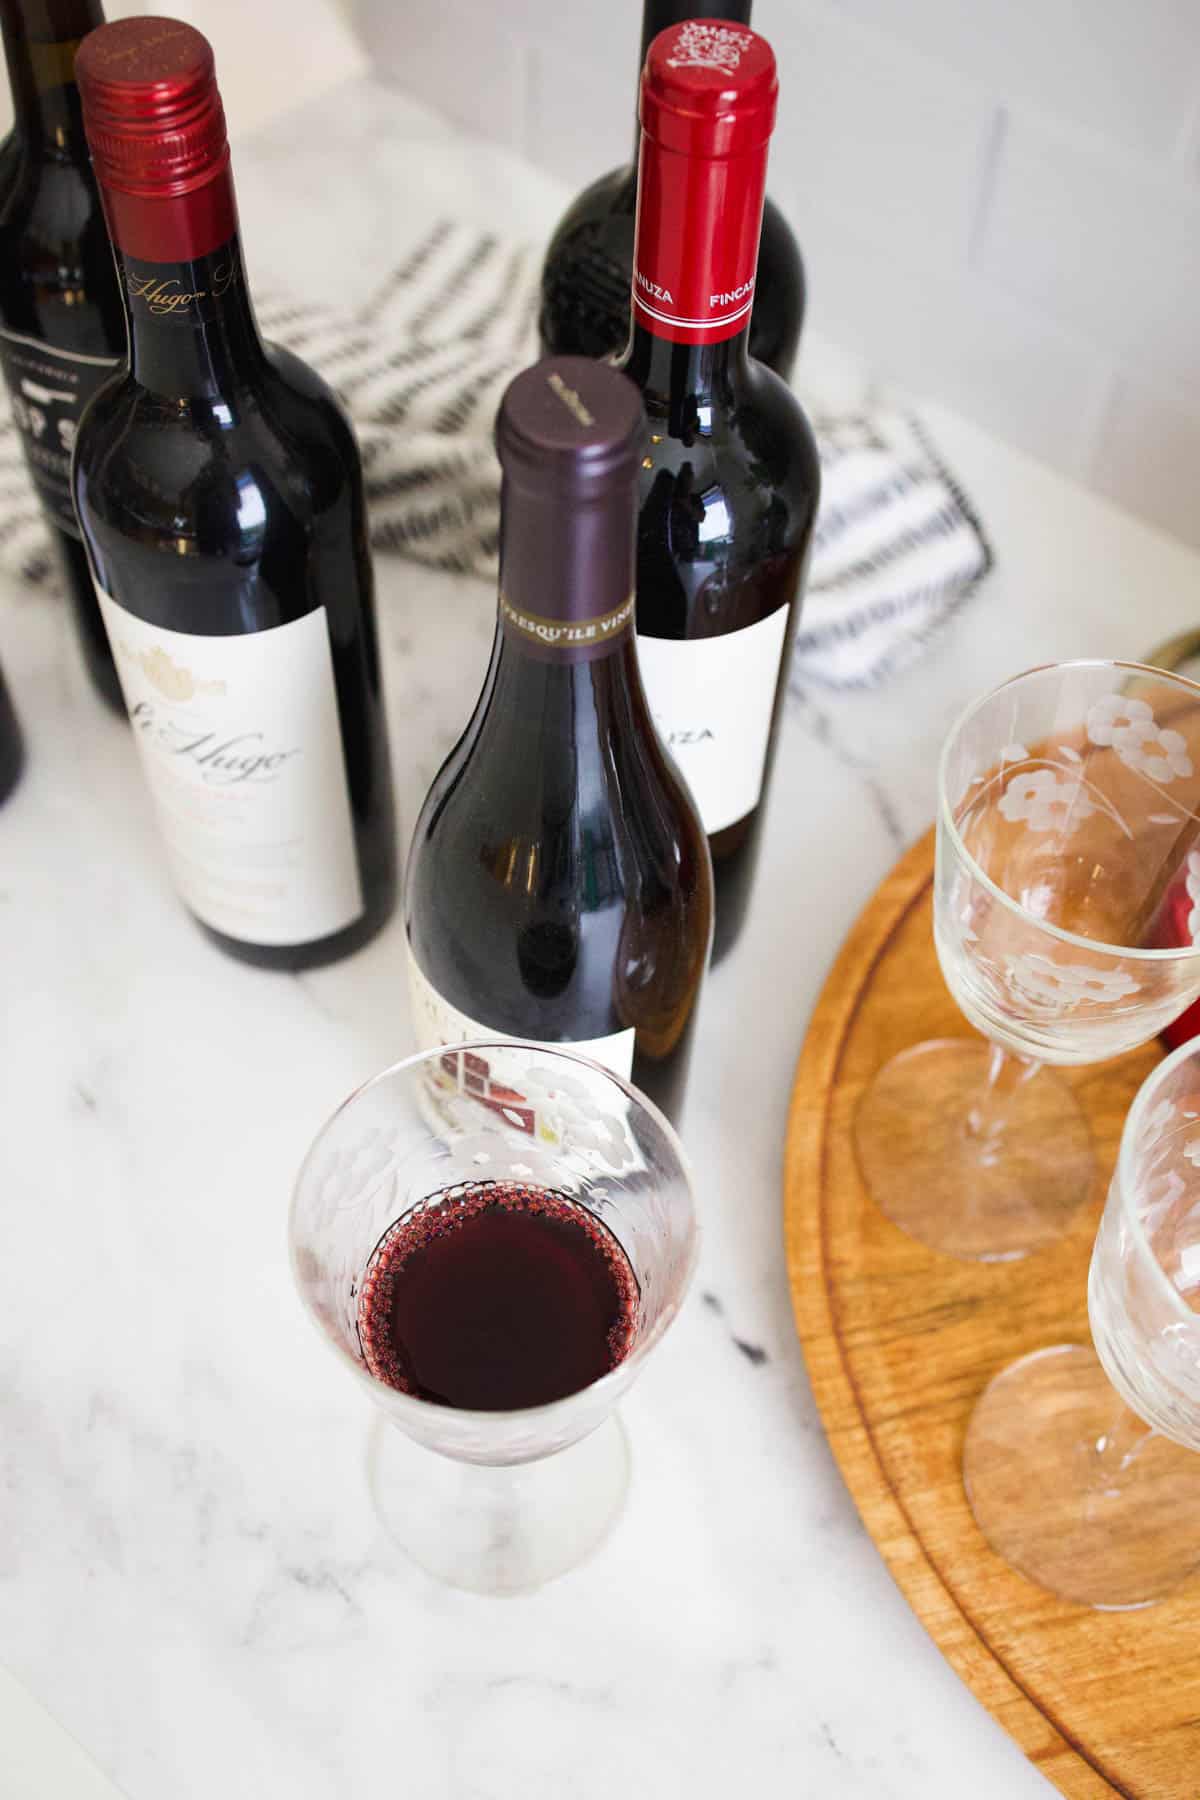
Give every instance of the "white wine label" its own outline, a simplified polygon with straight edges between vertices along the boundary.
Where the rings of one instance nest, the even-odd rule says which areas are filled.
[[[185,903],[204,923],[230,937],[261,946],[306,944],[335,933],[359,919],[363,905],[325,609],[320,607],[297,620],[268,630],[231,636],[196,635],[147,624],[101,592],[100,605],[174,881]]]
[[[408,961],[411,1013],[417,1048],[422,1051],[478,1039],[516,1041],[512,1034],[500,1031],[466,1015],[446,1001],[426,978],[408,944]],[[594,1040],[546,1042],[545,1048],[575,1052],[593,1059],[628,1081],[631,1077],[636,1033],[632,1027]],[[480,1085],[481,1097],[493,1090],[511,1098],[515,1078],[513,1068],[500,1062],[495,1067],[473,1058],[480,1066],[467,1072],[467,1078]]]
[[[0,362],[9,388],[13,416],[35,487],[52,523],[79,539],[71,492],[71,455],[80,414],[93,393],[123,366],[122,359],[55,350],[32,338],[0,327]]]
[[[637,635],[637,656],[647,699],[661,737],[674,756],[691,789],[706,832],[711,835],[739,821],[757,805],[761,797],[771,722],[790,610],[785,604],[766,618],[742,630],[714,637],[683,640]]]

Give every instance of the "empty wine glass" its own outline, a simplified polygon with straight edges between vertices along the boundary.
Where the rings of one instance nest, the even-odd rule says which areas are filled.
[[[1077,1344],[1054,1347],[1024,1357],[999,1374],[985,1391],[970,1421],[965,1448],[965,1480],[974,1515],[995,1550],[1032,1579],[1066,1598],[1110,1610],[1150,1604],[1200,1566],[1200,1377],[1200,1044],[1188,1044],[1166,1059],[1143,1084],[1126,1121],[1116,1169],[1091,1259],[1088,1300],[1095,1353]]]
[[[477,1042],[417,1055],[383,1072],[350,1097],[319,1132],[299,1173],[291,1208],[289,1237],[293,1273],[304,1303],[340,1361],[381,1409],[369,1450],[369,1477],[376,1506],[388,1532],[424,1568],[455,1586],[496,1593],[533,1588],[575,1564],[605,1535],[622,1506],[628,1479],[628,1448],[613,1409],[675,1317],[692,1275],[698,1240],[691,1175],[679,1139],[655,1106],[613,1073],[581,1056],[528,1044]],[[439,1291],[435,1324],[462,1353],[481,1393],[505,1393],[524,1381],[562,1397],[505,1410],[447,1404],[389,1384],[384,1366],[388,1295],[397,1244],[429,1244],[463,1208],[519,1191],[561,1219],[574,1250],[606,1245],[610,1268],[622,1267],[628,1304],[620,1361],[576,1391],[561,1391],[568,1344],[538,1334],[537,1315],[523,1313],[523,1266],[485,1255]],[[559,1310],[564,1339],[577,1319],[568,1294]],[[561,1245],[537,1300],[560,1277]],[[502,1332],[495,1325],[495,1307],[509,1308]]]
[[[873,1197],[895,1224],[930,1246],[960,1257],[1007,1261],[1057,1237],[1089,1192],[1094,1169],[1089,1128],[1070,1087],[1044,1066],[1082,1064],[1117,1056],[1156,1035],[1200,993],[1200,947],[1170,942],[1163,920],[1200,825],[1200,687],[1180,677],[1126,662],[1075,662],[1031,670],[974,703],[951,730],[940,761],[933,932],[943,975],[958,1005],[986,1041],[958,1038],[921,1043],[890,1060],[862,1095],[854,1126],[860,1166]]]

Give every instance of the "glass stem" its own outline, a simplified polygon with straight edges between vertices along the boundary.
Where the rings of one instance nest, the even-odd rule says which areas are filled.
[[[997,1044],[989,1046],[989,1063],[986,1081],[967,1114],[964,1127],[966,1137],[974,1144],[979,1161],[989,1166],[995,1163],[1003,1152],[1003,1138],[1014,1097],[1039,1070],[1040,1063],[1010,1054]]]
[[[1111,1497],[1119,1493],[1140,1453],[1156,1434],[1155,1428],[1149,1425],[1128,1407],[1119,1402],[1107,1430],[1088,1446],[1089,1460],[1089,1491],[1093,1498]]]

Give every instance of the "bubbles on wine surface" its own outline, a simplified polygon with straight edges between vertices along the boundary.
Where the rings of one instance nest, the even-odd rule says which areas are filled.
[[[630,1261],[613,1233],[584,1205],[560,1192],[516,1181],[487,1181],[458,1185],[426,1200],[388,1226],[366,1266],[359,1295],[356,1329],[364,1363],[375,1379],[422,1400],[472,1410],[516,1410],[549,1403],[585,1388],[624,1360],[636,1338],[640,1293]]]

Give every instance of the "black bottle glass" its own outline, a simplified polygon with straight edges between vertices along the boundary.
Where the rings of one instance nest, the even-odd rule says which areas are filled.
[[[130,370],[93,400],[80,430],[74,466],[75,494],[124,693],[171,871],[182,898],[213,939],[230,954],[266,967],[296,969],[339,957],[366,941],[389,916],[395,893],[394,823],[360,459],[351,428],[330,389],[298,359],[261,341],[246,286],[220,101],[208,42],[190,27],[167,20],[130,19],[107,25],[88,39],[77,60],[87,125],[109,219],[129,322]]]
[[[0,152],[0,356],[31,477],[40,499],[89,672],[97,689],[114,708],[121,709],[121,695],[71,499],[70,458],[79,419],[89,397],[121,368],[126,352],[125,320],[99,196],[86,145],[73,66],[79,41],[104,19],[98,0],[0,0],[0,19],[14,107],[14,130]]]
[[[539,326],[545,352],[581,354],[599,358],[619,354],[629,337],[629,296],[634,257],[639,135],[631,164],[600,177],[577,197],[556,228],[544,261]],[[757,298],[750,330],[750,353],[786,380],[791,376],[807,303],[805,271],[795,236],[778,208],[768,199],[763,210]],[[645,0],[639,76],[650,44],[660,31],[691,18],[749,24],[752,0]]]
[[[685,790],[652,725],[639,679],[632,630],[636,473],[644,443],[644,422],[636,390],[613,370],[582,358],[542,361],[511,383],[500,409],[496,438],[503,471],[499,616],[490,667],[472,719],[429,791],[418,820],[407,870],[405,901],[414,1021],[420,1048],[492,1034],[578,1047],[634,1081],[673,1118],[678,1116],[711,932],[711,870],[704,834]],[[484,1102],[512,1104],[502,1059],[473,1073]]]
[[[656,722],[690,785],[709,837],[716,889],[715,960],[737,940],[749,900],[819,493],[819,463],[812,431],[788,387],[750,353],[752,309],[758,310],[755,257],[777,87],[774,57],[764,38],[742,31],[725,67],[713,67],[724,53],[703,24],[686,23],[656,40],[643,79],[638,249],[631,342],[619,365],[640,388],[649,422],[649,449],[641,469],[637,577],[637,627],[642,677]]]
[[[24,766],[24,745],[20,726],[2,671],[0,671],[0,805],[7,799],[17,784]]]

